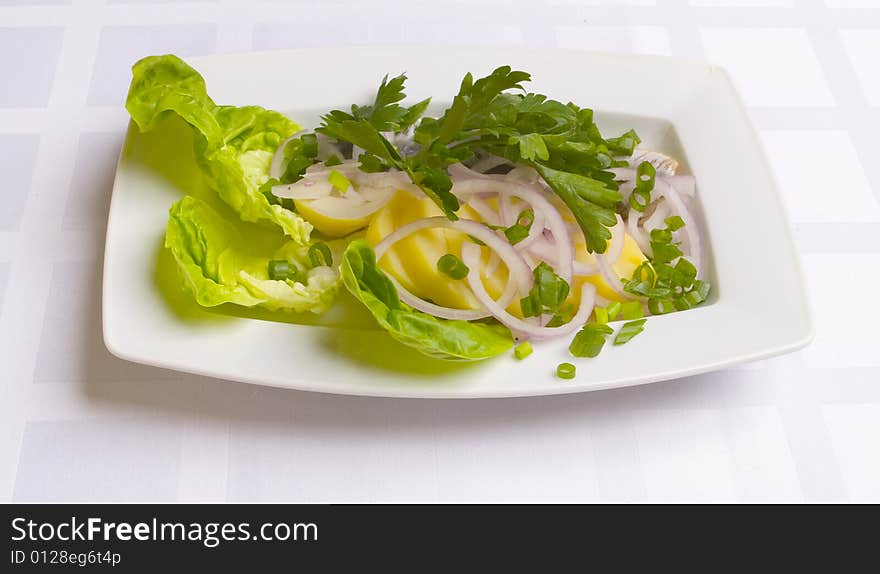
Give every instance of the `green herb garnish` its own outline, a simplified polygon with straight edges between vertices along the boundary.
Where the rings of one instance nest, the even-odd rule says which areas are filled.
[[[643,161],[639,165],[636,172],[636,180],[635,187],[629,199],[629,206],[639,212],[644,212],[651,202],[651,194],[655,185],[655,177],[656,171],[653,165],[647,161]]]
[[[532,166],[571,210],[584,234],[589,252],[604,252],[611,235],[608,228],[616,224],[616,210],[622,198],[610,168],[626,166],[626,162],[614,158],[630,155],[640,140],[633,130],[617,138],[604,139],[593,120],[592,110],[548,99],[545,95],[525,92],[522,84],[530,80],[530,74],[504,66],[477,80],[470,73],[465,76],[451,105],[439,118],[423,118],[415,130],[414,139],[422,147],[414,155],[402,157],[395,146],[384,137],[383,132],[399,133],[415,123],[427,106],[427,99],[409,108],[401,107],[405,76],[383,80],[372,106],[352,106],[350,111],[334,110],[323,116],[318,132],[341,141],[349,142],[364,150],[358,159],[362,170],[371,172],[400,169],[437,204],[449,219],[456,220],[460,202],[451,191],[452,183],[445,167],[473,157],[479,152],[497,155],[516,163]],[[510,242],[522,241],[523,228],[514,226],[506,231]]]
[[[587,322],[575,336],[569,347],[569,350],[573,356],[581,358],[593,358],[599,355],[605,343],[607,336],[613,333],[613,329],[610,326],[593,322]]]
[[[504,228],[504,232],[509,242],[513,245],[528,237],[534,218],[534,214],[532,209],[529,209],[522,212],[517,219],[517,222],[510,226],[511,227]]]
[[[556,275],[550,266],[542,262],[533,270],[534,284],[528,296],[520,300],[521,309],[524,317],[532,317],[541,315],[545,313],[556,313],[560,308],[567,298],[570,290],[569,284]]]
[[[615,345],[620,345],[624,344],[643,331],[643,329],[647,319],[640,319],[638,320],[632,321],[625,323],[615,337],[613,343]]]
[[[296,269],[291,265],[289,261],[283,260],[270,260],[268,263],[268,275],[270,279],[282,281],[295,278],[296,273]]]
[[[575,365],[565,362],[567,363],[562,363],[557,366],[556,373],[557,377],[563,379],[571,379],[575,378],[576,374],[576,369]]]
[[[526,341],[515,347],[514,352],[515,357],[519,360],[523,360],[524,359],[533,353],[533,347],[529,341]]]
[[[458,280],[464,279],[469,274],[469,268],[458,257],[453,254],[447,253],[442,256],[438,259],[437,266],[438,271],[453,279]]]
[[[628,292],[648,299],[648,308],[651,314],[659,315],[679,310],[687,310],[705,301],[711,289],[708,282],[696,279],[697,267],[683,255],[678,243],[674,241],[673,233],[686,226],[680,216],[673,216],[665,219],[666,228],[652,230],[650,234],[651,239],[652,257],[636,269],[630,279],[624,285],[624,289]],[[636,317],[623,317],[627,319]]]
[[[308,256],[312,267],[327,266],[332,266],[333,262],[332,253],[328,245],[323,242],[316,242],[309,247]]]

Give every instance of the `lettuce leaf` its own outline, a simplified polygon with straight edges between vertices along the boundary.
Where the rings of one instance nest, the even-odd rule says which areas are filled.
[[[141,131],[153,129],[168,111],[177,114],[193,128],[195,135],[194,152],[209,186],[246,221],[271,223],[277,225],[294,240],[302,244],[308,244],[312,226],[294,212],[269,201],[259,188],[269,179],[269,167],[273,153],[283,140],[301,129],[298,125],[279,113],[256,106],[237,107],[216,105],[208,95],[203,78],[193,69],[175,55],[145,57],[133,66],[133,77],[125,106]]]
[[[245,240],[237,224],[225,218],[202,200],[187,195],[171,207],[164,245],[170,249],[181,271],[187,285],[199,304],[209,307],[227,303],[233,303],[249,307],[259,306],[272,310],[310,311],[321,314],[331,306],[339,290],[340,284],[338,273],[326,266],[312,268],[309,262],[308,247],[291,240],[285,240],[281,246],[263,253],[250,236]],[[268,279],[268,264],[271,259],[284,259],[290,261],[297,269],[302,281]]]
[[[511,349],[514,343],[510,332],[502,326],[485,323],[440,319],[413,309],[400,301],[396,288],[386,274],[377,266],[374,251],[364,240],[357,240],[348,245],[343,256],[341,270],[343,281],[350,292],[366,306],[383,328],[399,341],[435,358],[464,361],[479,360],[499,355]]]

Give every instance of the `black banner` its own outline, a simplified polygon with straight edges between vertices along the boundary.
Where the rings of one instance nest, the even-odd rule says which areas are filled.
[[[0,572],[85,569],[89,571],[126,572],[219,568],[222,573],[232,568],[243,572],[299,569],[307,565],[321,571],[334,571],[353,562],[372,566],[410,565],[410,571],[431,570],[441,563],[455,565],[470,556],[491,557],[496,564],[553,564],[561,559],[582,561],[584,569],[595,560],[613,558],[621,567],[637,563],[674,564],[681,566],[707,555],[715,562],[751,564],[749,557],[761,555],[765,561],[790,547],[798,555],[812,552],[813,566],[821,564],[819,551],[829,549],[829,542],[849,525],[871,521],[851,522],[851,513],[876,518],[876,507],[620,506],[316,505],[4,505],[6,550]],[[856,555],[855,550],[872,548],[871,531],[851,528],[847,553],[828,563],[838,568]]]

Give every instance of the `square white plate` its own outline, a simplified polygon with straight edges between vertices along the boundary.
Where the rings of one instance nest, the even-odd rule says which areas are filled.
[[[130,127],[119,162],[108,223],[104,268],[103,319],[105,344],[114,355],[136,362],[245,382],[324,392],[399,397],[493,397],[556,394],[620,387],[686,376],[791,351],[806,345],[813,335],[800,267],[773,175],[742,103],[725,72],[714,66],[653,57],[557,50],[490,48],[379,47],[348,49],[318,49],[211,56],[190,61],[205,78],[210,95],[221,104],[255,104],[282,111],[306,127],[314,126],[321,111],[369,101],[382,75],[407,71],[409,97],[414,101],[431,95],[439,105],[449,101],[466,71],[480,76],[505,63],[533,74],[530,90],[595,109],[602,132],[613,135],[631,126],[637,129],[647,147],[673,153],[697,179],[701,221],[708,236],[708,273],[714,292],[707,305],[690,311],[650,318],[644,332],[626,346],[607,345],[598,359],[573,360],[567,352],[568,339],[539,344],[529,359],[519,362],[510,355],[474,364],[449,364],[427,358],[393,341],[347,298],[326,316],[300,324],[236,317],[228,309],[202,310],[173,288],[173,265],[161,248],[169,206],[199,178],[192,162],[190,132],[175,120],[146,135]],[[570,360],[578,366],[577,378],[567,382],[554,377],[556,364]]]

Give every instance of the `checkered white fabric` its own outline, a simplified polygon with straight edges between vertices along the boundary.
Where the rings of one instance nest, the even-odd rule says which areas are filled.
[[[712,500],[755,501],[880,500],[880,201],[880,143],[880,0],[554,0],[541,5],[534,0],[298,1],[0,0],[0,302],[0,499],[20,501],[275,501],[467,501]],[[110,189],[127,116],[122,106],[131,64],[142,55],[164,52],[191,55],[258,49],[373,43],[491,44],[571,47],[657,54],[712,61],[728,67],[746,100],[778,175],[805,264],[817,329],[815,343],[800,353],[739,368],[661,384],[575,396],[470,402],[368,399],[307,394],[212,380],[130,364],[109,356],[100,334],[100,265]]]

